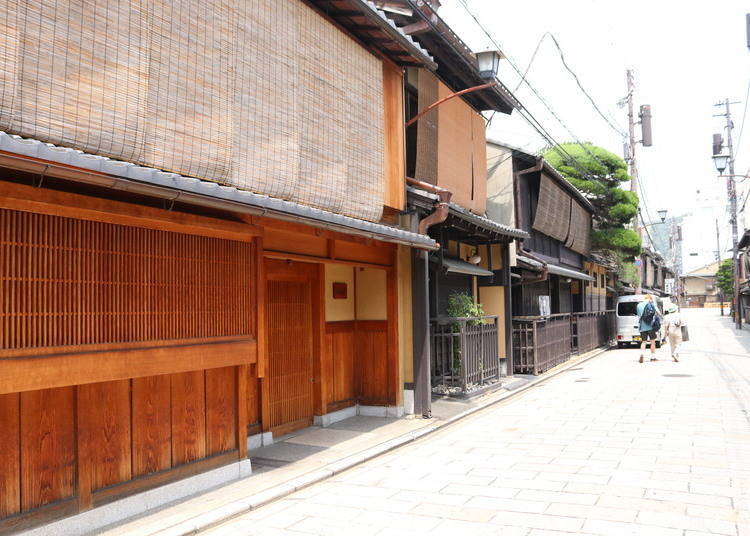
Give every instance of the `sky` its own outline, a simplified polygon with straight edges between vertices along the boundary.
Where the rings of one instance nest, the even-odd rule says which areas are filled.
[[[737,174],[750,170],[750,123],[737,147],[750,80],[750,52],[746,42],[745,14],[750,11],[750,3],[737,0],[716,0],[712,2],[680,2],[669,0],[633,0],[629,2],[536,0],[517,2],[494,0],[444,0],[439,13],[475,52],[493,47],[491,42],[470,15],[474,15],[505,54],[499,77],[556,141],[589,141],[623,156],[623,137],[602,119],[565,69],[553,41],[546,35],[526,78],[562,123],[558,121],[526,84],[518,85],[521,79],[509,61],[523,73],[540,39],[547,32],[554,34],[570,67],[606,117],[623,131],[627,131],[627,107],[620,108],[617,103],[627,95],[626,69],[635,71],[635,108],[647,103],[652,107],[653,147],[637,146],[637,163],[646,201],[641,204],[646,221],[658,221],[657,210],[667,209],[670,216],[685,216],[683,231],[684,271],[713,262],[716,248],[715,221],[718,217],[724,259],[731,246],[725,179],[718,178],[711,157],[711,134],[722,132],[725,118],[712,116],[724,110],[713,105],[726,97],[740,103],[732,105]],[[487,136],[535,152],[548,144],[516,111],[510,116],[496,114],[490,125]],[[747,191],[749,180],[739,184],[742,196]]]

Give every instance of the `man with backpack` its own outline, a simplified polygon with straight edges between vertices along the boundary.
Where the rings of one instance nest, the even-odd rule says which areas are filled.
[[[639,363],[644,363],[644,351],[647,343],[650,342],[651,361],[657,361],[655,353],[656,349],[656,341],[659,336],[659,330],[661,326],[661,320],[654,304],[652,295],[646,295],[645,300],[637,305],[637,314],[639,321],[639,329],[641,336],[641,354],[639,359]]]

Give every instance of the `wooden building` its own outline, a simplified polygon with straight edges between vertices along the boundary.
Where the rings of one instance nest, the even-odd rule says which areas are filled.
[[[96,12],[78,21],[69,2],[0,7],[0,53],[5,59],[0,81],[0,425],[0,532],[18,530],[57,520],[51,530],[67,534],[87,532],[192,492],[249,474],[248,445],[318,422],[324,424],[366,409],[371,415],[403,413],[404,353],[411,315],[402,313],[410,296],[399,274],[410,274],[409,251],[437,249],[434,239],[392,225],[405,206],[403,69],[436,67],[424,50],[368,2],[272,0],[235,4],[182,0],[153,6],[150,18],[134,3],[113,4]],[[13,52],[22,40],[24,56]]]
[[[704,266],[687,272],[682,278],[682,288],[684,293],[682,297],[682,305],[689,307],[704,307],[708,305],[713,305],[718,306],[720,301],[720,292],[717,284],[716,277],[719,266],[719,262],[714,262]],[[732,302],[732,297],[724,296],[723,300],[727,302]]]
[[[739,310],[741,317],[745,323],[750,323],[750,230],[746,229],[743,234],[738,243],[739,271],[738,281],[739,287]]]
[[[512,294],[512,334],[513,368],[514,372],[537,374],[566,361],[575,353],[583,353],[610,342],[614,333],[614,314],[607,306],[608,286],[612,283],[611,270],[590,254],[593,206],[585,197],[542,158],[492,140],[488,145],[489,176],[488,181],[488,216],[506,223],[510,220],[530,236],[520,243],[511,260]]]
[[[476,58],[438,14],[439,2],[412,3],[395,1],[384,4],[384,10],[395,25],[407,33],[434,58],[438,69],[407,68],[404,84],[407,122],[406,139],[406,174],[410,178],[407,197],[412,229],[427,233],[440,244],[440,249],[431,255],[416,250],[411,257],[411,276],[413,339],[412,366],[404,377],[406,391],[414,390],[414,413],[430,416],[432,387],[465,394],[498,380],[501,373],[501,360],[509,356],[507,341],[509,332],[509,287],[508,250],[514,239],[526,235],[512,226],[504,226],[485,217],[487,193],[485,119],[481,112],[492,111],[508,114],[519,104],[502,83],[455,97],[455,92],[484,86],[489,82],[480,75]],[[459,292],[484,305],[486,317],[471,322],[469,328],[477,342],[471,349],[467,346],[461,348],[462,359],[453,360],[444,353],[454,347],[448,344],[447,300],[452,292]],[[426,112],[427,107],[439,105]]]

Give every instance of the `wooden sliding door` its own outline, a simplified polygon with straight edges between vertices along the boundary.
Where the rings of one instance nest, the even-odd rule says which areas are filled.
[[[268,399],[270,418],[270,430],[277,436],[312,425],[314,410],[313,385],[314,335],[313,292],[317,271],[316,265],[309,264],[267,260],[267,322],[268,344]]]

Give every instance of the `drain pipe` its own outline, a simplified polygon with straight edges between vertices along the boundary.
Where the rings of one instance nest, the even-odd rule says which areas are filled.
[[[424,418],[431,418],[431,345],[429,311],[429,267],[428,252],[420,250],[412,249],[412,316],[413,350],[413,374],[414,414],[420,415]],[[406,182],[418,188],[436,194],[439,200],[433,212],[418,222],[418,230],[420,234],[426,234],[428,229],[432,226],[443,222],[447,219],[452,192],[431,184],[407,177]]]
[[[516,250],[518,256],[525,256],[542,264],[542,268],[541,275],[530,279],[523,279],[519,282],[514,284],[514,286],[529,284],[546,281],[548,278],[548,266],[547,262],[529,251],[523,249],[520,243],[516,241]]]
[[[439,199],[434,212],[419,221],[418,230],[419,234],[426,234],[427,230],[433,225],[444,222],[447,218],[449,209],[449,203],[453,193],[448,190],[429,183],[408,177],[406,177],[406,182],[420,189],[436,194]]]

